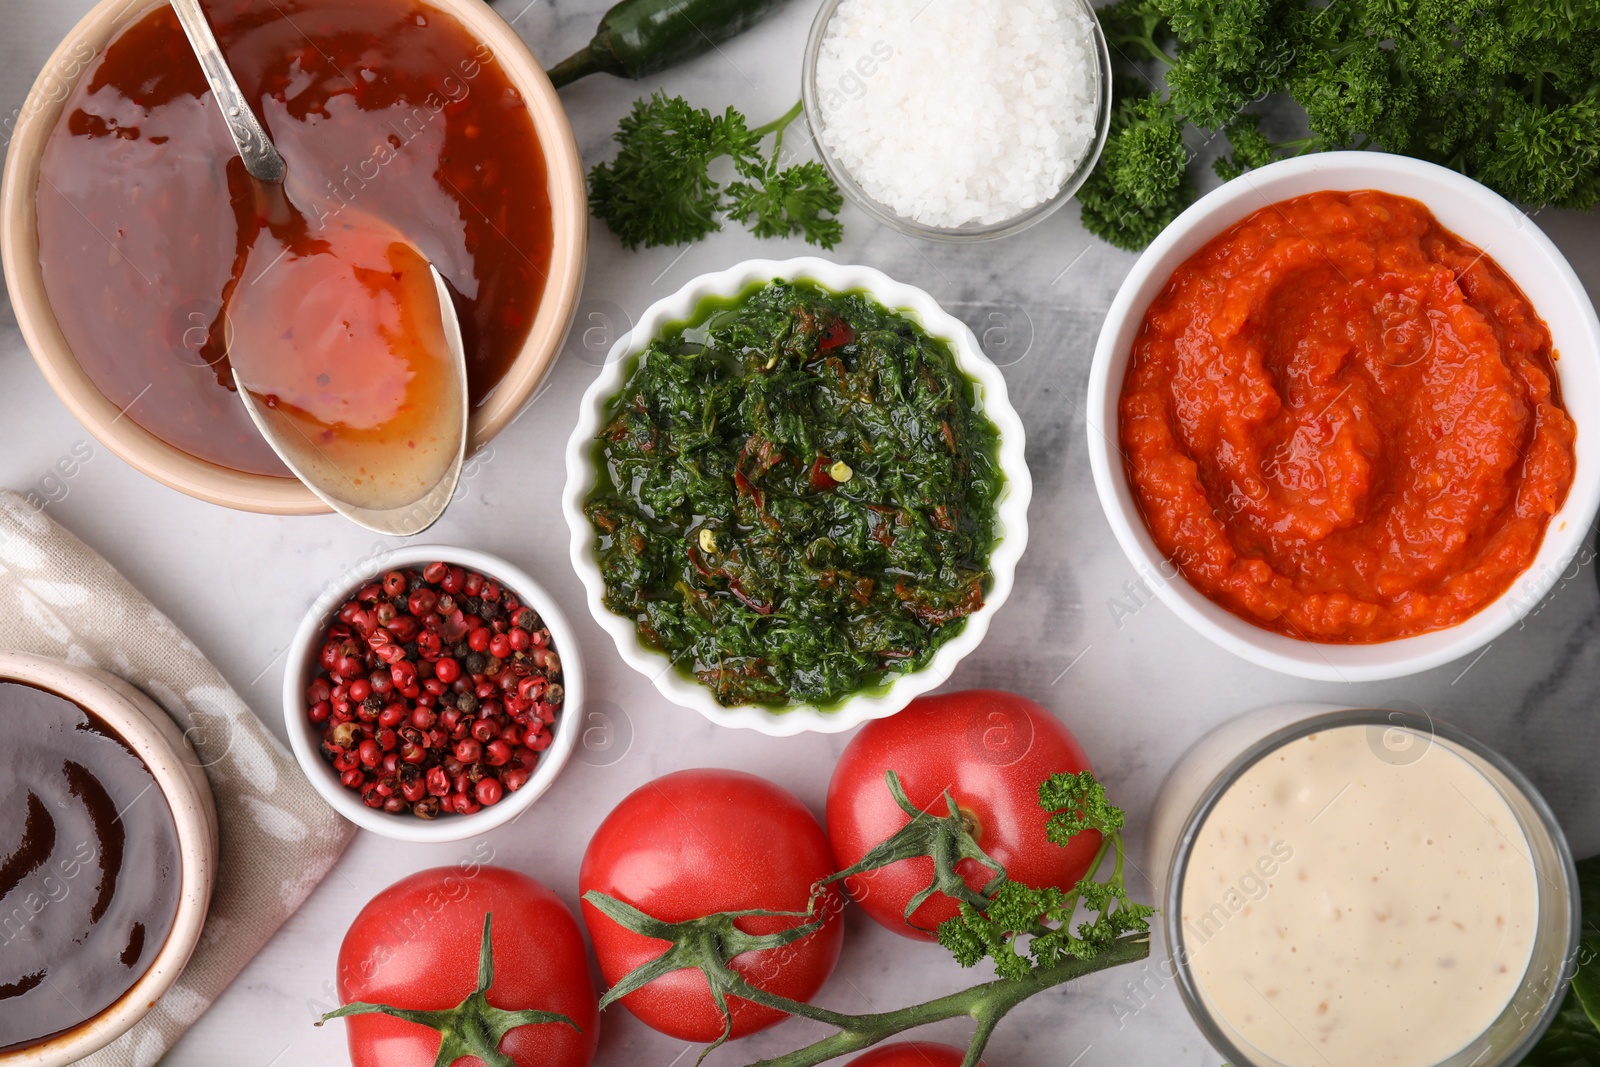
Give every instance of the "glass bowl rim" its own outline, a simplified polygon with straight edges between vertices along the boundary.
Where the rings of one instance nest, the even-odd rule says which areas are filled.
[[[846,199],[875,220],[907,236],[938,242],[967,243],[997,239],[1031,228],[1072,201],[1097,164],[1108,136],[1112,104],[1110,48],[1090,0],[1054,0],[1062,4],[1075,4],[1089,20],[1097,69],[1095,116],[1096,133],[1087,151],[1058,191],[1047,200],[1015,216],[992,223],[954,227],[935,227],[903,216],[871,197],[822,141],[823,119],[817,83],[817,63],[825,31],[843,0],[824,0],[811,25],[804,53],[801,84],[803,110],[817,156]]]
[[[1245,772],[1273,752],[1308,735],[1348,726],[1380,726],[1409,729],[1433,741],[1438,738],[1480,759],[1504,777],[1529,805],[1535,822],[1551,840],[1563,884],[1551,891],[1566,899],[1567,926],[1561,958],[1562,967],[1535,1021],[1495,1064],[1517,1064],[1541,1038],[1559,1010],[1571,978],[1567,964],[1580,945],[1582,925],[1579,888],[1571,847],[1550,806],[1532,782],[1502,754],[1463,730],[1423,712],[1377,707],[1348,707],[1317,712],[1274,730],[1247,746],[1214,775],[1180,826],[1166,874],[1161,926],[1171,964],[1171,973],[1187,1011],[1210,1045],[1233,1063],[1246,1067],[1260,1061],[1229,1039],[1203,1000],[1188,961],[1179,917],[1186,869],[1198,832],[1223,796]],[[1483,1032],[1487,1033],[1507,1012],[1516,1011],[1517,997],[1530,981],[1535,960],[1530,960],[1530,972],[1524,975],[1513,997]],[[1436,1066],[1446,1067],[1464,1048]]]

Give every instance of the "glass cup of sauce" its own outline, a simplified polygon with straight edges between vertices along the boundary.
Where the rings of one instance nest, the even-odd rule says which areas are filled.
[[[1296,703],[1254,711],[1212,732],[1183,757],[1161,789],[1152,818],[1151,853],[1161,870],[1162,934],[1167,942],[1167,971],[1209,1043],[1238,1067],[1321,1067],[1359,1062],[1366,1067],[1495,1067],[1518,1062],[1541,1036],[1563,997],[1579,936],[1578,889],[1569,846],[1547,805],[1527,779],[1501,756],[1464,733],[1419,713]]]

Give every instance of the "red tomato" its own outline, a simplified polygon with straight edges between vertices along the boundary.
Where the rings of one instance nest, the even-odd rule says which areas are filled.
[[[939,817],[948,812],[941,794],[948,789],[969,821],[977,844],[1006,870],[1011,879],[1034,886],[1070,888],[1081,879],[1101,843],[1098,832],[1081,833],[1063,848],[1048,841],[1045,832],[1048,815],[1037,803],[1037,787],[1052,774],[1089,769],[1089,760],[1071,733],[1048,711],[1025,697],[999,691],[973,690],[920,698],[895,716],[869,722],[846,748],[831,777],[827,801],[827,825],[837,868],[848,868],[909,821],[887,790],[886,771],[897,771],[910,803]],[[846,879],[846,888],[876,922],[909,937],[932,940],[938,924],[957,915],[955,900],[937,892],[918,908],[908,926],[903,912],[912,898],[934,880],[933,859],[919,856]],[[956,869],[972,889],[979,890],[995,875],[975,860],[962,860]]]
[[[829,845],[817,820],[797,798],[767,780],[734,770],[682,770],[646,784],[625,798],[605,819],[588,845],[580,872],[580,894],[597,889],[665,922],[680,922],[718,912],[751,909],[805,911],[813,885],[833,871]],[[817,993],[837,963],[843,936],[839,896],[831,893],[821,902],[829,920],[820,930],[784,947],[736,956],[732,967],[758,988],[805,1002]],[[722,1034],[724,1026],[703,973],[680,969],[629,994],[619,1002],[652,1028],[685,1041],[709,1042]],[[667,942],[631,932],[584,901],[581,907],[605,980],[611,985],[667,949]],[[782,1012],[729,997],[734,1038],[752,1033],[787,1018]],[[738,927],[756,935],[793,927],[794,918],[739,919]]]
[[[347,932],[339,952],[338,989],[342,1002],[361,1001],[417,1010],[452,1008],[475,991],[485,913],[493,913],[492,946],[495,973],[487,998],[493,1006],[506,1010],[541,1010],[567,1015],[580,1029],[557,1023],[519,1026],[506,1034],[499,1048],[521,1067],[588,1067],[594,1057],[598,1034],[597,1002],[578,925],[559,897],[539,882],[515,871],[471,863],[415,873],[382,891],[364,907]],[[425,1026],[375,1013],[345,1018],[353,1067],[432,1067],[440,1047],[440,1033]],[[456,1067],[483,1067],[478,1057],[462,1057]]]
[[[878,1047],[850,1061],[848,1067],[962,1067],[966,1050],[947,1045],[929,1042],[907,1042]],[[981,1060],[978,1067],[985,1067]]]

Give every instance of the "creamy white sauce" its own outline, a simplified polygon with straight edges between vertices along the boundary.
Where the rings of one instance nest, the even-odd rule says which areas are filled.
[[[1186,868],[1181,910],[1185,945],[1194,979],[1209,1007],[1259,1050],[1290,1067],[1432,1067],[1480,1037],[1510,1001],[1530,964],[1538,910],[1535,876],[1529,845],[1510,807],[1487,779],[1456,752],[1410,732],[1348,725],[1294,741],[1257,762],[1224,794],[1201,828]],[[1397,735],[1415,747],[1397,754],[1383,744]]]

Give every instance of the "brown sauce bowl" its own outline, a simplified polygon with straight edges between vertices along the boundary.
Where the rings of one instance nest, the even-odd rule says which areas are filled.
[[[161,0],[101,0],[78,24],[47,62],[20,111],[0,190],[0,257],[22,335],[51,388],[85,427],[111,451],[148,476],[192,497],[235,509],[271,514],[319,514],[330,510],[295,478],[245,473],[193,456],[145,430],[102,394],[75,357],[48,297],[40,261],[36,195],[45,145],[77,83],[91,63],[121,31],[161,5]],[[528,336],[499,383],[470,416],[468,454],[482,447],[515,418],[560,352],[573,318],[584,275],[588,227],[587,194],[582,161],[569,122],[553,86],[524,42],[483,0],[427,0],[430,5],[454,17],[475,38],[492,49],[501,68],[528,105],[548,174],[553,240],[547,280]]]
[[[77,1060],[109,1044],[140,1020],[178,978],[200,940],[218,867],[218,825],[214,799],[199,756],[173,720],[146,694],[122,679],[108,673],[26,653],[0,652],[0,681],[21,683],[55,694],[91,712],[127,744],[149,770],[169,809],[176,828],[180,871],[177,911],[166,940],[145,971],[114,1003],[73,1027],[25,1046],[0,1051],[0,1067],[57,1067]]]

